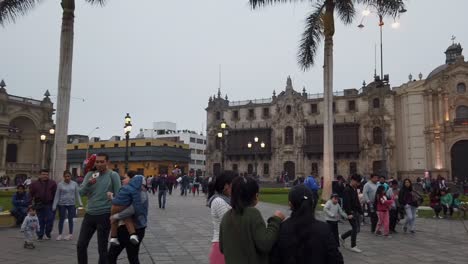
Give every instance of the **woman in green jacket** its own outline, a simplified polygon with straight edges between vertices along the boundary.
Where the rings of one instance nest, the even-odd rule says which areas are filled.
[[[269,254],[277,239],[279,230],[280,224],[285,217],[280,211],[276,211],[274,215],[267,220],[268,224],[266,224],[259,210],[254,207],[258,204],[259,185],[252,177],[238,177],[232,182],[231,201],[232,209],[225,214],[221,222],[220,229],[220,251],[224,254],[226,264],[267,264],[269,261]]]
[[[440,190],[441,196],[441,203],[444,214],[444,217],[447,217],[447,211],[449,212],[450,218],[453,214],[453,198],[451,193],[449,192],[447,188]]]

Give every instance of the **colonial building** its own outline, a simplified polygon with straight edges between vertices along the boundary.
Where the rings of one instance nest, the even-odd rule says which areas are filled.
[[[403,177],[421,175],[427,170],[436,175],[439,174],[451,180],[468,179],[468,163],[466,159],[468,155],[468,95],[467,91],[468,79],[468,63],[464,59],[461,45],[453,43],[445,52],[446,56],[445,63],[435,69],[424,80],[421,75],[418,81],[410,77],[408,82],[394,89],[396,93],[395,97],[397,138],[397,150],[399,174]]]
[[[47,90],[42,101],[8,94],[6,88],[6,83],[2,80],[0,82],[0,176],[8,176],[12,181],[10,184],[22,183],[27,176],[37,176],[41,167],[47,167],[50,163],[50,151],[53,144],[53,137],[49,133],[50,129],[53,129],[54,125],[52,118],[54,112],[53,105],[49,97],[50,95]]]
[[[187,172],[190,156],[189,146],[179,141],[155,139],[129,139],[129,170],[134,170],[145,175],[156,175],[164,173],[171,173],[172,170],[177,167],[183,172]],[[88,155],[103,152],[109,155],[110,164],[109,168],[117,171],[122,175],[125,170],[125,151],[126,142],[117,136],[111,138],[111,140],[102,140],[95,138],[91,141],[78,135],[70,135],[67,150],[67,165],[73,176],[79,176],[83,174],[82,170],[83,162]]]
[[[293,89],[292,80],[288,77],[285,90],[276,95],[275,90],[271,98],[238,102],[231,102],[226,98],[222,98],[220,93],[209,100],[207,111],[208,149],[207,167],[216,175],[222,168],[255,174],[272,179],[287,171],[290,177],[305,176],[311,173],[322,174],[323,140],[323,96],[319,94],[307,94],[304,88],[301,94]],[[396,172],[395,158],[393,154],[395,133],[394,120],[394,92],[390,90],[387,80],[377,80],[369,85],[365,85],[360,89],[348,89],[334,94],[334,133],[335,173],[345,175],[358,172],[362,173],[381,172],[383,168],[388,167],[385,171],[390,176],[395,176]],[[228,134],[220,139],[217,134],[223,121],[227,122]],[[388,166],[383,166],[386,160]]]
[[[412,80],[391,90],[387,75],[382,80],[377,76],[372,83],[363,85],[360,89],[346,89],[341,92],[335,92],[333,97],[334,121],[334,129],[335,175],[349,175],[353,173],[368,174],[372,172],[395,178],[423,176],[425,171],[451,177],[468,170],[468,163],[461,160],[468,155],[468,97],[466,93],[466,85],[468,81],[468,63],[464,61],[460,44],[454,44],[446,50],[447,59],[445,64],[435,69],[426,79]],[[288,77],[285,89],[277,95],[274,90],[271,98],[233,102],[221,97],[221,92],[209,99],[207,110],[207,171],[211,174],[216,174],[223,169],[256,174],[271,180],[285,171],[292,177],[303,176],[312,173],[322,175],[323,139],[323,94],[307,94],[304,87],[301,93],[294,89],[291,79]],[[223,123],[227,124],[227,129],[220,129]]]

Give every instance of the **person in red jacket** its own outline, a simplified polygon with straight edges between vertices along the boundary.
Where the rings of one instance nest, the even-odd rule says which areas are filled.
[[[378,218],[378,222],[376,228],[375,234],[378,235],[382,235],[381,230],[383,227],[383,235],[388,237],[389,235],[389,212],[391,207],[393,203],[393,200],[389,199],[387,199],[385,188],[385,186],[381,185],[377,188],[375,199],[375,207],[377,210]]]
[[[45,169],[42,169],[38,180],[33,182],[30,186],[30,199],[33,205],[36,210],[39,220],[39,224],[40,228],[37,233],[38,240],[47,239],[45,240],[50,240],[54,221],[55,217],[55,213],[52,209],[53,202],[55,193],[56,193],[57,185],[55,181],[49,178],[49,171]]]

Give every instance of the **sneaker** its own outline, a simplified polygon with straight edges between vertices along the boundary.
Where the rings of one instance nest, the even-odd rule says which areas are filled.
[[[443,219],[444,217],[443,216],[439,216],[439,219]]]
[[[376,231],[375,234],[377,236],[382,236],[382,232],[380,231]]]
[[[44,241],[43,237],[37,237],[36,241],[40,242]]]
[[[363,251],[361,250],[356,246],[354,248],[353,246],[350,250],[356,253],[360,253]]]
[[[44,240],[50,240],[51,238],[51,236],[49,235],[45,235],[44,238]]]
[[[56,241],[60,241],[64,239],[63,238],[62,235],[58,235],[56,239]]]
[[[341,233],[340,235],[339,233],[339,239],[340,245],[344,247],[345,248],[346,248],[345,241],[342,237]]]
[[[24,244],[24,248],[28,248],[28,242],[25,241]]]
[[[70,234],[66,236],[65,239],[66,240],[72,240],[73,239],[73,235],[71,234]]]
[[[384,235],[385,238],[392,238],[392,236],[390,235]]]
[[[410,231],[411,234],[415,234],[415,231],[413,230]]]
[[[137,245],[139,244],[139,240],[137,235],[133,234],[135,235],[131,235],[130,237],[130,241],[132,244]]]
[[[120,244],[117,238],[111,238],[109,242],[110,242],[111,246],[119,246]]]

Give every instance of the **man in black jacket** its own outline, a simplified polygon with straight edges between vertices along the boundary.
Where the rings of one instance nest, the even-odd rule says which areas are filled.
[[[166,196],[168,189],[168,179],[166,174],[163,174],[156,178],[153,178],[154,183],[153,185],[158,191],[158,198],[159,208],[165,209],[166,203]]]
[[[342,245],[344,246],[344,240],[350,236],[351,236],[351,251],[358,253],[362,252],[356,245],[357,234],[359,231],[359,220],[360,216],[363,212],[359,200],[357,190],[361,181],[361,177],[358,175],[351,176],[351,180],[350,184],[345,187],[343,195],[343,209],[347,215],[351,215],[353,216],[349,221],[352,229],[343,234],[339,237]]]

